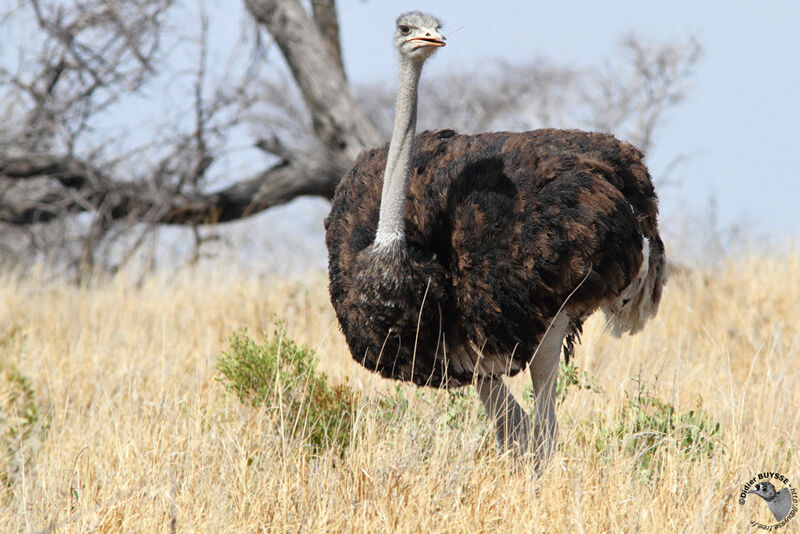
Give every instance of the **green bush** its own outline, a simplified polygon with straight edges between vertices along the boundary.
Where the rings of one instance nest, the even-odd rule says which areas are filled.
[[[638,458],[642,467],[646,469],[650,468],[659,449],[666,445],[672,445],[681,453],[693,460],[711,457],[715,450],[721,449],[723,432],[719,422],[714,422],[703,409],[699,401],[696,409],[681,411],[670,403],[646,393],[644,385],[639,384],[638,390],[634,396],[626,394],[626,400],[616,417],[616,423],[612,436],[624,444],[624,450]]]
[[[307,442],[315,453],[323,449],[334,448],[341,454],[350,446],[354,433],[355,412],[360,397],[346,385],[329,386],[326,374],[317,371],[317,356],[306,345],[298,345],[286,336],[284,325],[279,322],[271,337],[265,333],[265,342],[259,345],[244,332],[231,336],[230,349],[218,358],[219,381],[242,402],[256,407],[263,406],[277,415],[278,421],[289,435]],[[594,447],[601,455],[617,449],[634,456],[642,469],[649,470],[666,444],[671,444],[681,453],[696,459],[710,456],[721,447],[723,431],[719,423],[712,421],[699,404],[696,409],[681,411],[670,403],[646,392],[641,381],[635,395],[627,394],[621,408],[610,418],[602,413],[576,423],[579,442]],[[444,407],[437,420],[452,428],[462,428],[468,424],[476,398],[475,392],[469,388],[446,391],[447,399],[438,397],[446,393],[416,389],[413,393],[417,400]],[[402,421],[414,424],[419,416],[411,412],[404,388],[397,384],[393,393],[379,398],[374,407],[374,415],[390,425]],[[595,377],[571,364],[561,363],[556,391],[557,403],[562,404],[571,389],[586,390],[604,397]],[[526,387],[524,396],[528,402],[533,402],[532,388]],[[566,420],[576,420],[572,414],[566,413]],[[478,418],[485,420],[482,409]]]
[[[569,390],[574,389],[584,389],[597,394],[604,394],[598,383],[595,376],[590,374],[585,370],[581,373],[576,365],[571,362],[566,364],[562,359],[559,369],[559,375],[556,387],[556,402],[559,407],[566,398]],[[529,403],[534,403],[534,396],[532,387],[529,385],[524,388],[523,393],[524,400]]]
[[[700,401],[695,409],[681,411],[672,404],[646,392],[647,387],[640,380],[635,394],[626,394],[622,407],[610,418],[602,414],[594,414],[587,420],[579,420],[572,414],[564,414],[567,421],[573,421],[581,444],[594,446],[599,453],[604,454],[612,450],[621,450],[625,453],[636,457],[639,461],[639,466],[646,470],[650,469],[658,455],[668,445],[673,445],[679,453],[689,456],[693,460],[710,457],[722,447],[723,430],[718,422],[713,421],[703,409]],[[586,390],[594,394],[605,396],[594,375],[581,371],[573,363],[567,364],[561,361],[556,394],[557,404],[561,406],[570,390]],[[532,388],[527,386],[523,397],[529,402],[534,403]]]
[[[13,361],[22,341],[22,332],[21,327],[15,326],[0,336],[0,482],[8,487],[16,480],[21,470],[27,466],[31,460],[30,443],[33,436],[47,431],[48,421],[43,414],[29,379],[21,373]],[[24,455],[19,453],[24,449],[28,453]]]
[[[220,375],[217,379],[231,392],[235,393],[241,402],[257,407],[264,406],[269,410],[275,412],[281,425],[291,436],[308,442],[314,453],[326,448],[335,448],[341,453],[349,446],[352,434],[354,414],[357,397],[349,387],[341,385],[331,387],[325,374],[317,371],[317,357],[313,350],[304,345],[298,345],[286,336],[284,324],[279,322],[271,338],[265,333],[265,343],[258,344],[248,336],[246,330],[230,338],[230,351],[224,353],[218,358],[217,365]]]
[[[360,396],[346,385],[330,386],[326,375],[317,370],[317,358],[314,352],[304,345],[298,345],[286,336],[284,324],[279,323],[271,336],[264,334],[265,342],[261,345],[249,337],[246,331],[235,334],[229,340],[230,348],[217,359],[217,367],[220,374],[217,378],[229,392],[234,393],[242,403],[258,407],[262,406],[275,413],[278,422],[290,436],[307,442],[314,453],[332,447],[342,453],[350,446],[354,433],[353,425]],[[463,428],[477,399],[471,388],[439,392],[415,387],[412,392],[398,383],[393,392],[378,397],[371,407],[370,415],[390,426],[423,424],[422,415],[410,405],[422,402],[445,407],[437,418],[442,424],[455,428]]]
[[[413,399],[409,399],[407,395],[409,388],[397,383],[392,393],[379,397],[374,407],[374,415],[389,424],[397,425],[401,422],[415,426],[422,426],[429,427],[432,421],[439,425],[454,428],[464,428],[472,418],[475,408],[480,405],[475,389],[471,387],[441,390],[413,387]],[[421,415],[418,407],[421,403],[427,405],[435,410],[433,418]],[[486,422],[485,411],[481,408],[477,413],[477,419]]]

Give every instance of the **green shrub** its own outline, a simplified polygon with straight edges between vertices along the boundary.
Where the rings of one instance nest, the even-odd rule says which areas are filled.
[[[450,428],[464,428],[471,413],[480,402],[475,389],[471,387],[466,388],[462,388],[447,390],[447,398],[446,409],[444,414],[445,422]],[[478,419],[484,422],[488,422],[488,418],[485,414],[485,410],[481,408],[478,413]]]
[[[375,416],[389,424],[397,424],[402,422],[416,426],[430,427],[430,423],[434,421],[437,425],[447,426],[451,428],[463,428],[467,425],[479,403],[475,389],[471,387],[467,387],[443,390],[413,387],[413,399],[409,399],[407,395],[408,388],[398,383],[392,393],[379,397],[374,410]],[[420,403],[427,405],[435,410],[433,419],[427,416],[422,416],[418,407]],[[485,412],[481,408],[476,416],[480,420],[486,420]]]
[[[314,352],[304,345],[298,345],[286,336],[284,325],[279,322],[271,338],[265,333],[265,342],[259,345],[244,332],[231,336],[230,349],[218,358],[219,381],[242,402],[256,407],[263,406],[276,413],[279,422],[290,436],[306,441],[314,452],[333,447],[342,454],[350,445],[354,434],[354,413],[360,397],[346,385],[329,386],[326,374],[317,371],[317,358]],[[610,418],[602,413],[575,423],[579,443],[595,447],[601,455],[617,449],[634,456],[642,469],[649,470],[665,445],[673,445],[680,453],[696,459],[710,456],[721,447],[723,431],[719,423],[712,421],[699,403],[696,409],[681,412],[670,403],[646,392],[641,381],[635,395],[627,394],[621,408]],[[445,407],[437,419],[451,428],[462,428],[467,425],[476,401],[475,392],[470,388],[439,392],[417,389],[413,392],[416,400]],[[402,422],[416,424],[419,416],[411,410],[405,389],[398,383],[393,393],[379,398],[374,407],[374,415],[390,425]],[[556,390],[557,404],[562,404],[571,389],[585,390],[604,396],[594,376],[562,361]],[[528,402],[533,402],[532,388],[527,387],[523,395]],[[575,417],[567,412],[565,419],[575,421]],[[481,409],[479,419],[486,420]],[[436,399],[447,394],[447,399]]]
[[[0,336],[0,481],[8,487],[14,482],[22,469],[29,464],[31,457],[29,447],[32,435],[47,431],[48,422],[40,407],[29,379],[21,373],[13,361],[22,340],[21,327],[15,326]],[[27,452],[24,456],[19,453],[23,450]]]
[[[612,437],[623,443],[625,452],[636,455],[644,469],[650,468],[659,451],[663,446],[672,445],[680,453],[693,460],[711,457],[715,450],[721,450],[723,431],[719,422],[714,422],[703,409],[699,399],[696,409],[681,411],[672,404],[645,392],[645,386],[640,383],[635,396],[626,394],[626,400],[616,417],[616,423]]]
[[[574,389],[584,389],[597,394],[604,394],[598,383],[595,375],[591,375],[585,370],[581,373],[576,365],[572,362],[566,363],[562,360],[559,367],[559,375],[556,387],[556,400],[557,406],[560,406],[566,398],[569,390]],[[532,387],[529,385],[524,388],[523,393],[524,400],[529,403],[534,403],[534,396]]]
[[[588,419],[578,419],[571,413],[564,414],[566,420],[574,422],[578,438],[578,443],[595,447],[598,453],[605,454],[613,450],[620,450],[637,458],[641,468],[649,470],[660,452],[667,450],[665,446],[672,445],[680,453],[694,460],[710,457],[722,447],[723,430],[718,422],[713,421],[703,409],[699,400],[695,409],[681,411],[672,404],[646,392],[647,387],[639,380],[635,394],[626,393],[622,407],[610,418],[602,413],[595,413]],[[585,390],[598,395],[605,396],[594,375],[581,371],[573,363],[567,364],[561,361],[556,394],[557,404],[561,406],[571,389]],[[534,402],[532,389],[529,385],[524,391],[524,398],[529,402]]]
[[[230,351],[224,353],[218,358],[217,365],[220,375],[217,379],[231,392],[235,393],[241,402],[257,407],[263,406],[277,414],[280,423],[290,436],[306,441],[315,453],[325,448],[335,448],[341,453],[349,446],[352,434],[354,414],[357,397],[349,387],[343,385],[329,386],[326,374],[317,371],[317,358],[313,350],[304,345],[298,345],[286,336],[284,324],[279,322],[271,338],[265,333],[265,343],[258,344],[248,336],[246,330],[230,337]]]

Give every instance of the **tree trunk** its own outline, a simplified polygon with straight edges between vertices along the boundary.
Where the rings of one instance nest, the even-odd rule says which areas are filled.
[[[365,148],[377,144],[381,139],[376,129],[363,114],[351,93],[343,72],[339,65],[342,59],[332,57],[330,51],[333,47],[327,45],[320,31],[298,0],[245,0],[246,5],[258,22],[264,25],[275,40],[288,64],[293,76],[299,87],[311,116],[314,131],[329,151],[342,153],[351,161]]]

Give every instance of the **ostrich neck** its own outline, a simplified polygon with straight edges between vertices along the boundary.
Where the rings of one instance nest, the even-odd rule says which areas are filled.
[[[404,219],[404,210],[411,166],[411,157],[416,125],[417,105],[417,90],[423,63],[401,58],[400,62],[398,88],[394,129],[391,137],[384,176],[377,233],[373,248],[395,247],[405,245]]]

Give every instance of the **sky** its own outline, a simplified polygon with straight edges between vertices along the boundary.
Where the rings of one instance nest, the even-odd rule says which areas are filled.
[[[800,238],[800,212],[791,194],[800,194],[800,150],[797,146],[800,117],[800,1],[632,1],[560,0],[500,1],[430,0],[426,2],[339,0],[343,53],[350,80],[395,83],[395,61],[391,43],[394,19],[405,11],[421,9],[441,19],[449,44],[430,60],[423,75],[434,79],[438,72],[474,65],[496,58],[514,61],[544,57],[556,64],[580,67],[603,67],[613,56],[621,39],[631,32],[656,41],[683,40],[693,34],[703,46],[703,56],[690,83],[685,101],[670,110],[646,161],[655,174],[679,154],[689,156],[673,177],[680,183],[660,192],[662,211],[667,215],[691,208],[704,211],[713,195],[717,205],[720,225],[749,228],[752,237],[765,236],[779,240]]]
[[[613,63],[621,40],[632,32],[654,42],[684,41],[694,35],[703,47],[703,55],[689,83],[684,102],[668,110],[646,161],[656,178],[677,155],[686,159],[669,177],[672,184],[659,189],[663,227],[669,253],[692,247],[702,250],[710,225],[706,211],[712,197],[717,208],[718,227],[731,237],[735,228],[751,241],[768,245],[800,244],[800,211],[792,197],[800,192],[800,149],[796,148],[800,118],[800,0],[741,1],[737,0],[607,0],[528,0],[524,1],[432,0],[425,1],[337,0],[344,60],[350,82],[396,85],[396,63],[392,42],[397,15],[419,8],[441,19],[449,43],[428,61],[423,76],[434,82],[437,75],[499,59],[512,64],[543,57],[552,65],[596,70]],[[301,272],[312,265],[324,269],[327,263],[321,223],[330,206],[321,199],[302,199],[270,210],[238,225],[239,252],[261,258],[273,257],[289,271]],[[253,26],[241,0],[203,0],[209,13],[212,53],[222,65],[245,22]],[[151,90],[116,113],[129,122],[147,122],[166,109],[180,117],[181,104]],[[248,148],[230,162],[230,176],[246,175],[265,166],[264,155],[250,147],[251,136],[245,136]],[[196,26],[194,0],[186,0],[177,29],[188,32]],[[12,31],[0,53],[9,53],[24,36],[25,28],[6,28]],[[174,242],[192,242],[176,229]],[[176,62],[193,60],[181,51]],[[111,128],[118,118],[109,119]]]

